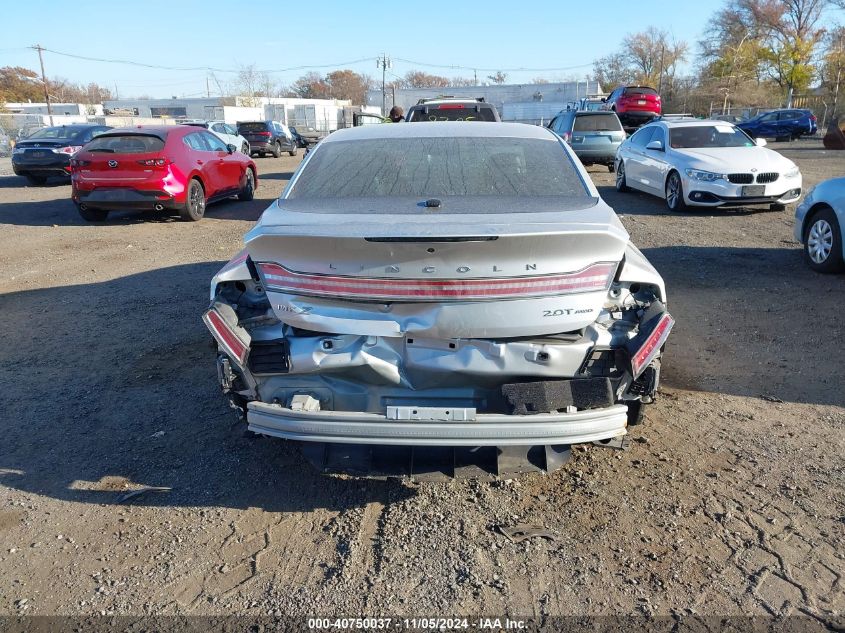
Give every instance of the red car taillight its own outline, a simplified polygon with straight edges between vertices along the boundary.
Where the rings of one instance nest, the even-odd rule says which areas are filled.
[[[268,138],[272,136],[271,132],[267,131],[262,131],[264,132],[256,132],[255,135],[257,136],[268,137]]]
[[[70,164],[72,168],[86,166],[90,165],[90,161],[77,159],[71,159]]]
[[[563,132],[561,135],[562,139],[567,143],[571,141],[572,134],[569,132]]]
[[[442,109],[440,110],[451,109],[463,109],[466,107],[462,104],[443,104],[438,106],[437,105],[436,109]]]
[[[633,373],[633,377],[637,378],[656,356],[667,339],[670,332],[674,324],[674,320],[668,313],[664,313],[655,327],[638,350],[633,355],[631,359]]]
[[[247,346],[242,342],[217,310],[212,308],[203,315],[203,320],[217,341],[226,352],[229,355],[241,365],[245,362],[248,350]]]
[[[140,165],[146,166],[163,167],[173,162],[168,159],[162,158],[157,158],[155,159],[143,159],[136,161]]]
[[[425,301],[526,298],[607,290],[617,267],[616,263],[594,263],[581,271],[563,274],[495,279],[486,278],[466,279],[392,279],[337,276],[294,272],[275,263],[259,263],[258,268],[265,280],[265,284],[270,291],[351,299],[401,301]]]

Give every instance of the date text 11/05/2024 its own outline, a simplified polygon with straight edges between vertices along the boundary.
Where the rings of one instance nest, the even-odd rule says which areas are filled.
[[[456,617],[450,618],[434,617],[400,618],[362,617],[364,618],[308,618],[307,623],[308,629],[317,630],[386,630],[394,629],[403,630],[481,630],[490,631],[521,630],[526,628],[527,624],[525,620],[492,617],[488,618],[470,618]]]

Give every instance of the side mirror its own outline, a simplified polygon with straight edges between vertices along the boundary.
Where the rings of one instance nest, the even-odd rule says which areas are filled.
[[[754,141],[756,146],[760,147],[764,147],[767,145],[767,141],[763,138],[755,138]]]
[[[602,103],[606,103],[607,100],[606,97],[602,97],[601,100]]]
[[[660,140],[655,140],[650,142],[646,145],[646,149],[652,150],[663,151],[663,144]]]
[[[227,144],[227,150],[229,154],[232,154],[237,151],[237,149],[235,145],[230,143],[231,144]]]

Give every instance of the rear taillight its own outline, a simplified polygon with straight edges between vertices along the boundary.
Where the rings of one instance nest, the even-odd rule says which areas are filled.
[[[70,163],[71,167],[81,167],[90,165],[90,161],[77,159],[71,159]]]
[[[55,152],[53,153],[72,155],[82,149],[82,146],[66,146],[59,148],[55,148],[51,151]]]
[[[227,354],[241,365],[243,365],[246,359],[248,348],[240,339],[231,328],[221,314],[216,310],[212,308],[203,315],[203,319],[206,325],[216,340]]]
[[[157,158],[155,159],[142,159],[137,161],[138,164],[144,166],[149,166],[162,167],[172,163],[169,159],[161,158]]]
[[[810,120],[815,123],[817,120],[816,116],[811,114],[810,116]]]
[[[583,270],[571,273],[529,277],[457,279],[392,279],[337,276],[293,272],[275,263],[261,263],[257,266],[263,277],[268,291],[364,300],[412,301],[485,300],[523,298],[601,291],[606,291],[618,264],[602,262],[593,264]]]
[[[257,132],[253,135],[265,137],[270,137],[272,136],[271,132],[267,131],[263,131],[261,132]]]
[[[633,373],[633,377],[637,378],[654,359],[665,342],[674,324],[674,320],[668,313],[664,313],[655,327],[638,350],[633,355],[631,360]]]
[[[568,132],[563,132],[561,135],[562,139],[567,143],[571,141],[572,134],[571,133],[567,131]]]

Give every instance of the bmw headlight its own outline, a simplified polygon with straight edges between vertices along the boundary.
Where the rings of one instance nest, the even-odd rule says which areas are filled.
[[[691,169],[686,169],[685,172],[688,177],[694,180],[705,182],[713,182],[723,178],[722,174],[715,173],[701,170]]]
[[[793,178],[799,176],[800,174],[799,168],[797,166],[793,166],[792,168],[788,170],[784,173],[784,177],[789,178]]]

